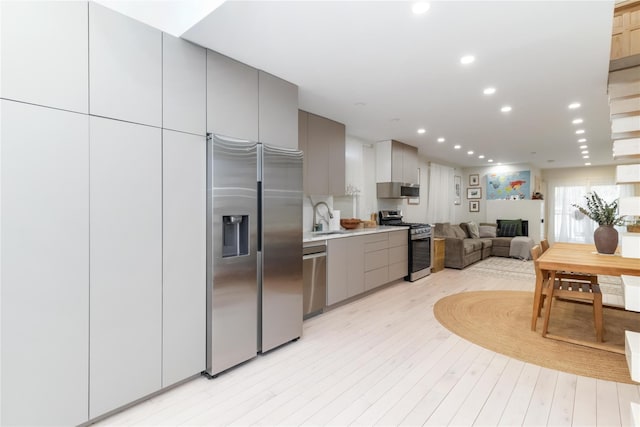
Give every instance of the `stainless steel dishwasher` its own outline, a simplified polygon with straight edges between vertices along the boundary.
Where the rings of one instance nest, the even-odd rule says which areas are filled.
[[[303,318],[305,319],[322,312],[326,302],[326,244],[324,240],[321,242],[314,242],[306,243],[303,248],[303,275],[304,279],[303,296]]]

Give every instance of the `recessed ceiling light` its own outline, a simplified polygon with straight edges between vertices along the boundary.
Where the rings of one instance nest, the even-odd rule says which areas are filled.
[[[445,142],[445,138],[443,137],[439,137],[437,140],[438,143],[442,143]]]
[[[577,134],[584,134],[585,132],[585,130],[583,129],[579,129],[574,132]]]
[[[472,55],[466,55],[460,58],[460,63],[464,65],[467,65],[472,63],[475,61],[475,57]]]
[[[578,147],[581,149],[585,149],[589,147],[586,145],[582,145]]]
[[[572,121],[572,124],[579,124],[583,123],[583,119],[579,118],[577,118]]]
[[[576,102],[569,104],[568,107],[570,109],[576,109],[580,107],[581,105],[580,103]]]
[[[492,159],[488,159],[488,163],[491,163],[495,161]]]
[[[412,8],[412,12],[415,14],[422,14],[426,13],[429,9],[431,5],[427,2],[417,2],[413,4]]]
[[[590,158],[589,155],[585,155],[584,154],[583,159],[587,159]]]
[[[503,164],[500,162],[498,162],[497,165],[500,166]]]
[[[512,107],[510,106],[504,106],[501,108],[501,112],[506,113],[506,112],[510,112],[512,109]]]
[[[483,90],[483,94],[487,95],[491,95],[495,93],[496,92],[496,88],[492,87],[488,87]]]
[[[367,104],[363,102],[356,102],[354,105],[357,107],[363,107]]]
[[[453,148],[457,150],[458,150],[462,147],[459,145],[455,145]]]
[[[426,130],[423,128],[421,128],[417,130],[418,135],[419,134],[423,134],[426,133]]]
[[[583,143],[587,141],[587,139],[585,138],[582,138],[578,139],[579,144],[580,143]]]
[[[592,164],[589,162],[584,163],[585,166],[589,166]]]
[[[467,152],[468,155],[473,155],[474,153],[474,151],[470,150],[468,151]]]
[[[479,155],[478,157],[479,159],[483,159],[486,157],[483,155]]]
[[[581,154],[589,154],[589,151],[588,150],[585,150],[581,151]]]

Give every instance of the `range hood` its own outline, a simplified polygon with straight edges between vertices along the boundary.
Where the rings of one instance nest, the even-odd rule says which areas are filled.
[[[377,198],[382,199],[399,199],[419,197],[419,192],[420,188],[419,184],[404,183],[398,182],[379,182],[377,185]]]

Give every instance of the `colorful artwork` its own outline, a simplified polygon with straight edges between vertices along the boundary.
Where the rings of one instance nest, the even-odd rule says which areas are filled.
[[[530,171],[514,171],[516,172],[492,173],[487,175],[487,200],[503,200],[530,199],[531,195],[530,186]]]

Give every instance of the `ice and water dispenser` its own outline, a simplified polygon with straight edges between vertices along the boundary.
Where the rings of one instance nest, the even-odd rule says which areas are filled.
[[[249,215],[225,215],[223,218],[223,249],[222,254],[223,258],[241,256],[249,254]]]

